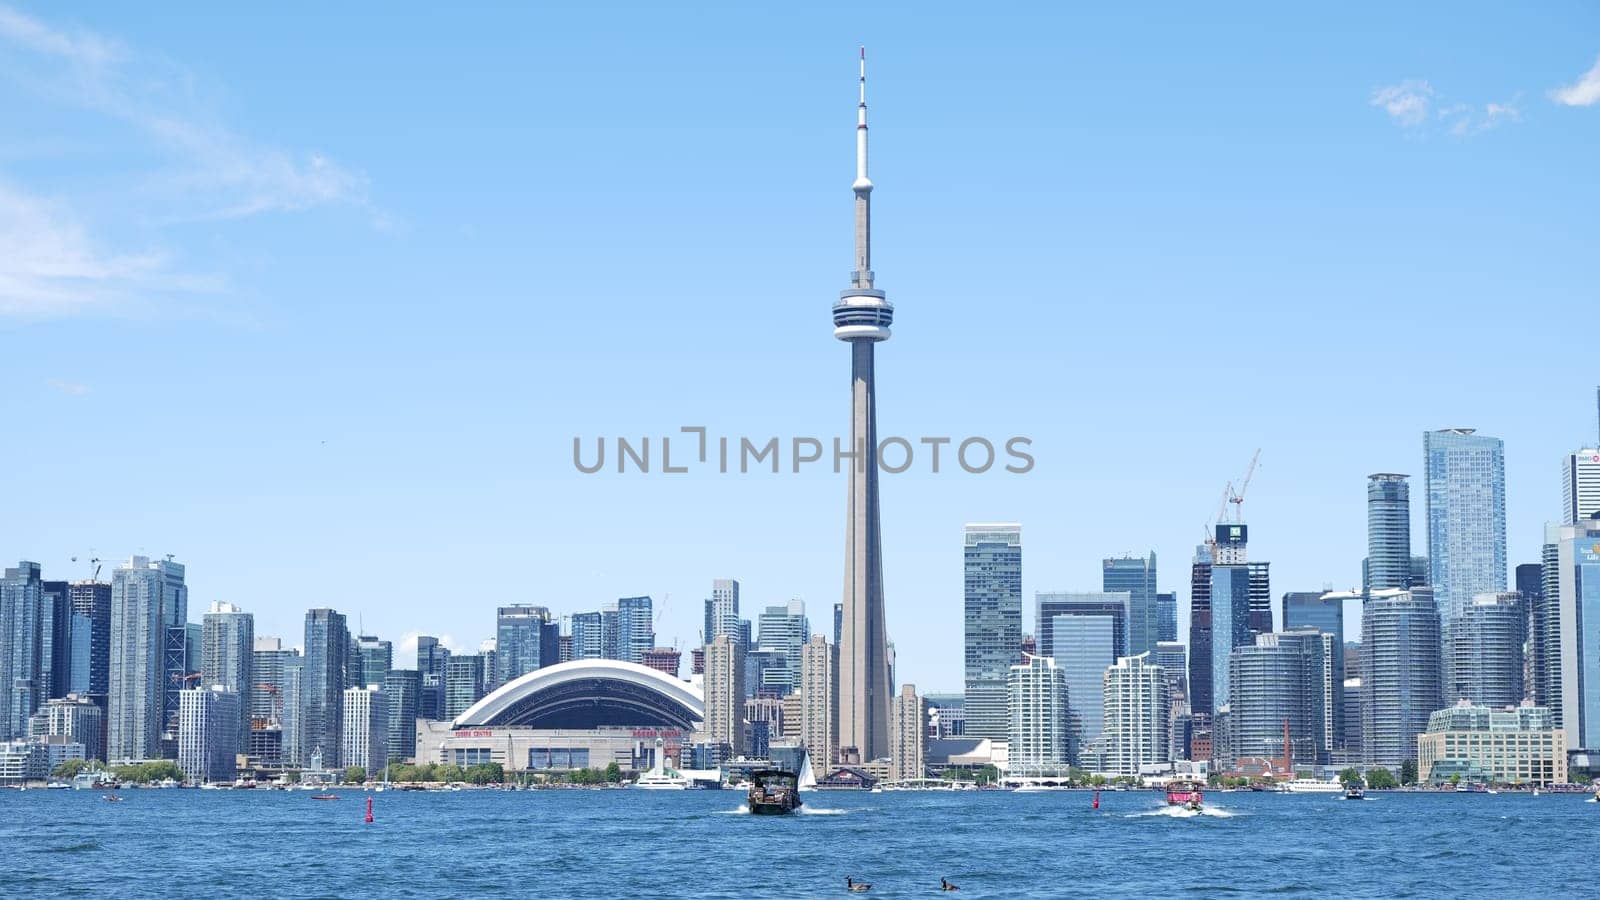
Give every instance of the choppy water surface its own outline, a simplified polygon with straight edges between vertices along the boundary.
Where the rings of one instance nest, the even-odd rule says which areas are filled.
[[[341,802],[313,802],[305,792],[125,791],[122,803],[105,803],[98,791],[0,791],[0,896],[323,896],[776,897],[843,895],[845,875],[874,884],[870,896],[910,896],[935,892],[943,875],[962,888],[961,897],[1306,895],[1366,897],[1596,897],[1594,855],[1600,833],[1600,807],[1582,796],[1378,794],[1361,803],[1325,795],[1210,794],[1204,814],[1166,809],[1156,792],[1106,792],[1096,812],[1089,793],[811,793],[801,816],[761,817],[741,814],[737,792],[538,791],[375,794],[375,824],[364,825],[365,793],[343,790]]]

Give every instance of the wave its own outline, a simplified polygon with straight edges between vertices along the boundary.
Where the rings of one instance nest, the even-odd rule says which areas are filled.
[[[1210,806],[1202,807],[1201,811],[1194,811],[1181,806],[1169,806],[1126,815],[1125,818],[1162,817],[1185,819],[1201,817],[1233,818],[1236,814],[1228,810]]]

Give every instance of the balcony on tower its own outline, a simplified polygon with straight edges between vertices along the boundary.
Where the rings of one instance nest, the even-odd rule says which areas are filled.
[[[887,301],[883,291],[873,289],[855,288],[841,292],[840,300],[833,306],[833,318],[836,338],[843,341],[854,341],[858,340],[881,341],[888,339],[893,318],[893,305]]]

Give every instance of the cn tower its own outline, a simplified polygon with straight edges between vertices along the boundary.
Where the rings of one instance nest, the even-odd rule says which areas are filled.
[[[890,694],[881,556],[875,398],[874,344],[889,338],[894,309],[883,292],[875,288],[870,258],[870,198],[873,185],[868,176],[865,50],[861,49],[860,94],[856,143],[857,169],[853,184],[855,225],[855,264],[850,286],[833,306],[834,337],[850,344],[852,359],[851,450],[857,454],[849,468],[845,562],[839,658],[839,747],[855,749],[863,762],[888,755]]]

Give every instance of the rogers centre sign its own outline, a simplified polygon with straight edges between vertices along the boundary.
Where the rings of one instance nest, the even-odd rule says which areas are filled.
[[[632,733],[633,738],[677,738],[682,736],[682,731],[678,729],[635,729]]]
[[[453,737],[464,738],[470,738],[493,737],[493,730],[460,730],[453,732]]]

